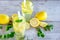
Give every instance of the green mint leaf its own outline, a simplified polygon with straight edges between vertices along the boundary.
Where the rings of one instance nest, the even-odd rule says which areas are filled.
[[[40,28],[36,28],[38,32],[42,33],[42,32]]]
[[[42,33],[41,36],[43,38],[46,36]]]
[[[0,35],[0,38],[2,38],[2,35]]]
[[[22,22],[22,18],[21,20],[16,20],[16,22]]]
[[[50,28],[53,29],[53,25],[50,25]]]
[[[53,25],[50,25],[50,31],[53,30]]]
[[[7,31],[14,26],[12,25],[7,25],[6,27],[6,31]]]
[[[53,25],[47,25],[47,26],[43,28],[47,31],[49,30],[50,32],[53,28]]]
[[[47,27],[44,27],[44,30],[47,31]]]
[[[10,34],[6,34],[6,37],[9,38],[10,38]]]
[[[35,28],[37,29],[37,33],[38,37],[40,37],[44,38],[45,36],[41,30],[40,28]]]
[[[10,36],[11,38],[14,37],[15,32],[11,32]]]
[[[0,29],[2,29],[2,25],[0,25]]]
[[[37,33],[38,37],[42,36],[41,35],[40,32]]]
[[[1,35],[0,34],[0,38],[5,38],[3,39],[7,38],[11,38],[14,37],[15,32],[10,32],[12,33]]]
[[[4,38],[6,38],[6,35],[4,35]]]

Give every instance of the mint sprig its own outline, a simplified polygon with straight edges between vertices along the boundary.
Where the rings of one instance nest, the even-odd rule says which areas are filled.
[[[2,29],[2,25],[0,25],[0,29]]]
[[[40,37],[44,38],[46,36],[44,34],[40,28],[35,28],[37,29],[37,33],[38,37]]]
[[[0,34],[0,38],[5,38],[3,39],[8,38],[13,38],[15,33],[16,32],[10,32],[12,33],[1,35]]]
[[[46,25],[48,26],[44,27],[44,30],[47,31],[49,30],[50,31],[53,29],[53,25]]]
[[[7,31],[11,28],[13,27],[12,23],[11,25],[7,25],[6,27],[6,31]]]

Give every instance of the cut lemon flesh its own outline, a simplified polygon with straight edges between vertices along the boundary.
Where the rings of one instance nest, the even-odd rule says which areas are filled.
[[[32,27],[36,27],[39,26],[40,22],[37,18],[32,18],[30,21],[30,23]]]
[[[43,27],[45,27],[49,24],[45,22],[44,22],[40,22],[40,26]]]

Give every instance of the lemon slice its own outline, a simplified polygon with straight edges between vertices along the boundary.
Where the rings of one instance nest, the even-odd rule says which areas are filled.
[[[13,14],[12,17],[13,22],[14,20],[18,19],[18,14]]]
[[[45,22],[44,22],[40,22],[40,26],[43,27],[45,27],[49,24]]]
[[[26,30],[30,29],[30,25],[27,21],[26,24]]]
[[[32,18],[30,21],[31,26],[34,27],[38,27],[40,25],[40,21],[36,18]]]
[[[18,14],[13,14],[12,17],[18,16]]]
[[[0,24],[5,24],[9,23],[10,20],[8,15],[4,14],[0,14]]]

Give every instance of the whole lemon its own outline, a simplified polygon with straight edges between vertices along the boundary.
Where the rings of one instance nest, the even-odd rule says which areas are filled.
[[[0,24],[5,24],[9,23],[9,16],[5,14],[0,14]]]
[[[38,20],[42,20],[42,21],[47,19],[47,13],[44,11],[40,11],[42,12],[38,12],[35,16]]]

